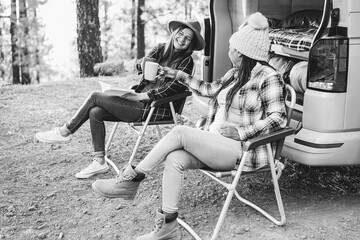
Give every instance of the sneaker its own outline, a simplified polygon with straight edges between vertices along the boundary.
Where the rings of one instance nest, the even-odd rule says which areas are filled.
[[[97,160],[94,159],[92,163],[90,165],[79,172],[75,174],[75,177],[79,179],[84,179],[89,178],[97,174],[104,173],[108,171],[110,167],[109,166],[106,162],[104,164],[100,164]]]
[[[102,196],[110,198],[121,198],[130,200],[134,198],[136,194],[141,181],[145,178],[145,175],[137,175],[133,169],[132,165],[126,165],[123,169],[117,178],[113,179],[108,179],[96,180],[92,185],[93,190]]]
[[[63,143],[68,142],[72,139],[71,138],[70,136],[65,137],[60,134],[60,132],[59,128],[55,128],[52,130],[43,132],[39,132],[35,134],[35,138],[40,142],[56,144],[57,143]]]

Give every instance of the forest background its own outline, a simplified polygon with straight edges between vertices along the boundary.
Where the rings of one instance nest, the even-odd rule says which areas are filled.
[[[106,62],[121,68],[123,63],[143,57],[146,51],[157,43],[166,41],[169,35],[167,29],[167,22],[172,19],[182,19],[197,18],[202,24],[202,20],[208,13],[208,0],[195,1],[183,0],[97,0],[81,1],[69,0],[59,1],[37,0],[0,0],[0,85],[15,84],[30,84],[56,80],[65,80],[70,78],[96,76],[99,72],[94,72],[93,66],[97,63]],[[196,53],[194,59],[198,58],[200,53]]]
[[[33,141],[34,133],[63,124],[85,99],[88,93],[99,87],[99,79],[115,84],[122,83],[127,87],[137,82],[137,73],[108,77],[97,77],[93,67],[97,63],[105,62],[112,67],[129,65],[157,42],[162,42],[168,37],[167,22],[171,19],[196,18],[201,21],[208,13],[208,0],[189,1],[185,0],[0,0],[0,219],[0,239],[130,239],[149,230],[153,224],[154,209],[159,206],[161,199],[161,170],[154,172],[139,190],[138,196],[135,201],[105,199],[98,196],[90,189],[93,178],[80,181],[74,179],[74,174],[91,160],[91,136],[88,125],[80,129],[72,143],[65,146],[39,144]],[[356,240],[360,235],[360,210],[359,203],[360,175],[358,166],[338,167],[311,167],[298,164],[284,159],[285,167],[280,184],[288,221],[284,227],[278,227],[237,201],[232,205],[222,231],[222,239],[337,239]],[[189,222],[204,237],[209,236],[217,218],[213,215],[220,212],[225,197],[223,188],[213,184],[195,171],[191,171],[186,177],[181,203],[181,217]],[[266,176],[247,177],[239,187],[243,196],[256,200],[259,205],[271,208],[274,202],[272,184]],[[121,126],[122,137],[115,138],[111,154],[119,166],[125,165],[130,155],[136,138],[131,129]],[[143,158],[158,140],[153,131],[140,146],[137,162]],[[185,124],[193,126],[200,115],[189,100],[184,110]],[[114,178],[112,171],[101,176],[101,178]],[[192,239],[182,230],[185,239]],[[193,57],[198,60],[201,53]],[[47,20],[56,19],[52,24]]]

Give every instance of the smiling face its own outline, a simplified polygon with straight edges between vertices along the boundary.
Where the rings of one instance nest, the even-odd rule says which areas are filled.
[[[194,33],[191,29],[187,28],[185,28],[180,30],[175,34],[173,44],[176,52],[177,51],[182,51],[188,49],[194,37]]]

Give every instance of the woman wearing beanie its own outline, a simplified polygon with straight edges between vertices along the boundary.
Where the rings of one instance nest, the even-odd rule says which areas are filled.
[[[243,142],[254,137],[285,127],[286,123],[286,116],[283,92],[284,84],[278,72],[267,64],[269,47],[268,26],[267,20],[261,13],[255,13],[248,18],[231,37],[229,41],[229,57],[234,66],[220,79],[211,83],[199,80],[181,71],[169,68],[164,69],[166,76],[174,78],[203,95],[212,97],[212,106],[205,127],[208,131],[192,128],[188,126],[176,126],[168,133],[136,167],[128,165],[116,179],[100,180],[93,183],[93,189],[103,196],[115,198],[117,197],[130,199],[134,197],[141,180],[157,166],[161,163],[165,164],[162,187],[162,208],[156,211],[155,230],[137,239],[179,239],[177,221],[178,205],[183,182],[183,172],[188,169],[198,169],[206,167],[219,170],[232,170],[238,165],[243,153],[242,146]],[[249,160],[245,165],[245,171],[252,171],[267,165],[266,146],[261,146],[251,152]]]

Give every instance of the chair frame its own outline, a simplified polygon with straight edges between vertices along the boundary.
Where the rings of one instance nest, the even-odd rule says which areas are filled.
[[[181,114],[186,101],[186,98],[192,94],[190,91],[185,91],[185,92],[168,97],[156,100],[151,103],[151,107],[147,117],[145,121],[138,122],[126,123],[127,125],[137,133],[138,137],[136,141],[135,146],[128,162],[130,164],[135,158],[136,153],[140,145],[142,139],[145,134],[147,127],[151,125],[155,125],[160,139],[162,138],[162,134],[159,125],[172,124],[178,125],[179,123],[177,117]],[[172,119],[168,120],[151,121],[151,118],[156,107],[169,103],[172,115]],[[113,139],[115,134],[118,127],[121,122],[115,122],[108,139],[105,148],[105,161],[115,170],[116,174],[121,173],[119,169],[113,161],[108,157],[108,153]],[[182,100],[180,99],[184,99],[184,105],[183,103],[177,113],[174,107],[173,102],[177,100]],[[141,130],[136,129],[137,126],[142,126]]]
[[[228,191],[226,199],[210,240],[216,239],[219,235],[220,229],[224,221],[231,201],[234,195],[242,202],[258,211],[275,224],[281,226],[286,222],[286,218],[282,200],[278,183],[278,180],[281,175],[281,172],[284,166],[279,160],[285,138],[290,135],[294,134],[294,129],[290,128],[289,125],[296,100],[296,95],[294,90],[290,85],[286,84],[285,87],[286,92],[290,97],[290,102],[286,96],[287,114],[287,124],[285,128],[248,140],[244,144],[244,153],[240,162],[240,164],[236,170],[228,171],[221,171],[200,169],[200,171],[209,177],[225,187]],[[267,172],[270,171],[274,188],[275,195],[280,216],[279,220],[274,217],[260,207],[248,200],[242,197],[236,189],[242,174],[249,173],[247,172],[242,172],[250,151],[262,145],[266,145],[267,150],[269,167],[250,172],[251,173]],[[178,217],[177,222],[183,227],[197,240],[201,240],[200,236],[185,222]],[[233,180],[229,183],[220,179],[220,178],[229,176],[232,176]],[[277,142],[277,147],[275,153],[273,153],[271,144],[271,143]]]

